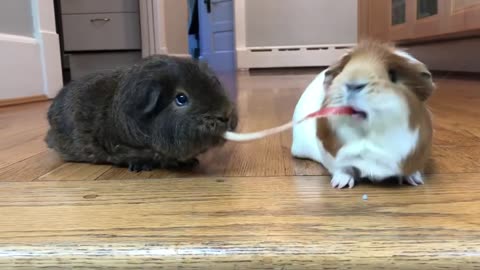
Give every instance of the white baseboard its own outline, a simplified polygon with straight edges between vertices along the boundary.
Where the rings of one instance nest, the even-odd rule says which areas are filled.
[[[237,49],[237,69],[263,68],[288,67],[305,67],[328,66],[332,64],[349,51],[356,44],[329,44],[325,45],[295,46],[250,47],[242,48]]]
[[[185,58],[191,58],[193,57],[189,54],[168,54],[168,55],[176,57]]]
[[[154,53],[157,54],[164,54],[164,55],[168,54],[168,52],[167,47],[160,47],[157,52]]]

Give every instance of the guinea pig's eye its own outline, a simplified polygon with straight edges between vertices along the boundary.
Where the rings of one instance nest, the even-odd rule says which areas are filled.
[[[430,73],[426,72],[421,72],[421,74],[420,74],[422,78],[427,79],[432,79],[432,75]]]
[[[397,77],[397,73],[394,69],[390,69],[388,72],[389,76],[391,82],[396,83],[398,78]]]
[[[187,105],[188,103],[188,97],[184,94],[178,94],[175,99],[175,101],[176,105],[181,107]]]

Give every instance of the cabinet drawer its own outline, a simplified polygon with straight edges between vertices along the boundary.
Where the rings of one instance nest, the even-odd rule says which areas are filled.
[[[100,53],[89,53],[73,54],[69,55],[69,63],[71,75],[71,80],[76,80],[88,74],[95,72],[109,69],[113,69],[121,66],[130,65],[141,61],[142,57],[141,52],[110,52],[106,53],[102,52]]]
[[[65,49],[65,51],[78,51],[101,50],[122,50],[141,49],[140,25],[138,13],[112,13],[108,14],[93,14],[71,15],[62,15]]]
[[[62,14],[71,14],[94,13],[104,13],[127,12],[138,12],[139,8],[139,0],[61,0],[61,10]]]

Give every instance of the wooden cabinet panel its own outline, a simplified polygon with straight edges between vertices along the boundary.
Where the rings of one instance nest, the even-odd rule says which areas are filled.
[[[373,0],[359,0],[359,37],[364,38],[369,38],[384,39],[397,42],[423,40],[431,40],[439,38],[458,37],[470,35],[474,32],[480,34],[480,0]]]
[[[392,26],[404,24],[407,22],[407,0],[391,0],[391,9],[390,7],[391,13],[391,22],[390,22]]]
[[[411,11],[414,15],[414,18],[412,20],[412,34],[409,39],[424,38],[441,35],[446,32],[444,25],[445,19],[447,15],[447,11],[445,3],[449,2],[445,0],[411,0],[413,2],[413,10]]]
[[[476,5],[480,5],[480,0],[453,0],[452,7],[452,9],[454,12],[463,11],[467,9],[472,8]]]
[[[480,0],[450,0],[451,4],[451,16],[457,16],[463,18],[464,25],[462,30],[467,31],[474,30],[480,28]]]
[[[439,0],[416,0],[416,9],[415,13],[416,15],[416,19],[418,20],[438,15],[439,13],[439,5],[441,5],[441,3],[439,3]]]
[[[61,10],[62,14],[81,14],[104,13],[108,13],[131,12],[138,12],[139,6],[139,0],[61,0]]]
[[[368,39],[371,34],[369,30],[368,24],[369,16],[369,1],[367,0],[358,0],[358,6],[357,4],[358,12],[358,20],[357,24],[358,30],[358,39],[361,40]]]
[[[443,4],[445,8],[447,13],[444,19],[443,26],[445,30],[447,33],[451,33],[460,32],[464,30],[465,26],[465,20],[464,13],[459,10],[459,4],[454,0],[452,1],[448,0],[450,1],[445,1],[445,3]],[[454,4],[458,6],[454,10],[453,7]]]
[[[389,31],[389,40],[396,41],[410,38],[412,34],[412,25],[414,18],[414,13],[413,15],[414,8],[412,0],[386,0],[388,7],[387,13],[389,18],[389,23],[388,27]],[[399,9],[404,9],[405,14],[405,18],[404,22],[400,22],[401,20],[395,18],[395,16],[403,12]]]
[[[362,0],[358,0],[358,25],[359,31],[358,36],[360,40],[367,39],[373,39],[385,41],[389,40],[388,26],[390,21],[390,15],[385,12],[389,6],[388,1],[380,0],[382,1]]]

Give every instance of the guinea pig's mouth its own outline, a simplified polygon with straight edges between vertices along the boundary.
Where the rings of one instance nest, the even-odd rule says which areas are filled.
[[[356,108],[352,107],[353,112],[352,117],[359,119],[364,120],[368,118],[368,116],[367,112],[364,111]]]

